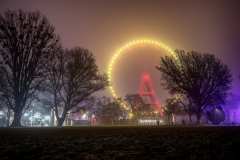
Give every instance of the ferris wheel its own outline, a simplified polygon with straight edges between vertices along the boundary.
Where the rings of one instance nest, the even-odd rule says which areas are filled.
[[[147,38],[143,39],[139,39],[131,41],[127,43],[118,49],[117,50],[113,55],[108,65],[107,72],[108,80],[110,85],[109,88],[111,95],[112,93],[113,98],[117,99],[120,97],[116,88],[115,84],[113,80],[113,75],[114,69],[116,66],[116,62],[119,61],[121,56],[128,53],[127,51],[132,48],[136,48],[142,45],[164,50],[166,53],[172,56],[176,57],[174,51],[169,47],[165,44],[159,41],[151,39],[145,39]],[[142,76],[140,83],[139,91],[139,95],[143,97],[148,96],[151,102],[156,108],[157,111],[161,114],[162,114],[162,109],[159,101],[156,96],[154,89],[152,86],[151,78],[149,74],[145,73]],[[127,103],[127,102],[121,100],[120,102],[119,100],[120,105],[128,112],[130,118],[133,114],[131,109]]]

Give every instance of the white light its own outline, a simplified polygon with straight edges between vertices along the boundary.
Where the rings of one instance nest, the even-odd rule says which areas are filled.
[[[40,118],[41,116],[41,114],[37,112],[38,113],[36,113],[32,116],[35,118]]]
[[[50,120],[50,116],[49,115],[45,115],[47,116],[44,116],[44,120],[49,121]]]
[[[24,113],[25,118],[26,117],[29,116],[29,113],[25,112],[27,113]]]
[[[140,118],[139,123],[157,123],[157,120],[147,119],[141,119]]]
[[[158,125],[156,124],[161,123],[161,125],[164,121],[160,119],[161,120],[153,119],[139,119],[138,122],[139,124],[144,125]]]
[[[81,117],[82,120],[88,120],[88,118],[87,113],[84,113]]]
[[[4,112],[2,111],[0,111],[0,116],[3,116],[4,114]]]

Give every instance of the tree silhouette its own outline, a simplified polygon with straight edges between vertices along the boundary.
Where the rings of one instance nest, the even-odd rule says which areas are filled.
[[[78,107],[78,105],[95,92],[105,88],[107,85],[107,79],[105,75],[99,74],[98,68],[92,53],[87,50],[82,48],[77,47],[72,49],[64,51],[63,55],[59,54],[56,63],[53,62],[49,69],[48,81],[50,84],[48,85],[51,91],[50,93],[52,94],[53,100],[52,106],[54,110],[57,121],[57,126],[62,126],[68,112],[75,107]]]
[[[173,123],[173,115],[179,112],[179,110],[181,110],[182,109],[177,98],[175,97],[170,97],[172,98],[168,98],[166,101],[166,103],[163,110],[168,123],[170,124],[168,125],[172,125]]]
[[[41,98],[41,102],[46,106],[53,110],[56,114],[56,111],[58,114],[58,108],[61,104],[63,101],[60,96],[60,93],[63,85],[62,80],[64,72],[64,65],[66,61],[64,63],[64,50],[61,48],[59,48],[57,49],[49,55],[49,60],[45,68],[46,70],[46,77],[44,85],[45,86],[45,90],[43,95]]]
[[[176,94],[178,95],[173,95],[173,96],[167,99],[166,100],[166,104],[164,106],[164,114],[166,117],[166,118],[170,125],[173,124],[173,115],[176,114],[187,113],[189,117],[190,122],[192,122],[192,118],[191,117],[193,113],[192,114],[191,106],[192,106],[190,102],[186,99],[184,95],[182,95]]]
[[[109,98],[102,97],[98,102],[98,107],[96,111],[96,117],[101,123],[110,124],[108,123],[113,124],[114,121],[118,121],[120,117],[124,117],[124,111],[119,102],[119,100],[114,99],[112,100]]]
[[[136,119],[144,118],[150,116],[156,116],[152,114],[154,114],[154,111],[153,106],[150,105],[145,103],[141,96],[138,94],[128,94],[125,96],[125,100],[129,106],[130,106],[133,113],[133,119],[138,120]]]
[[[176,50],[176,57],[168,56],[161,58],[160,66],[156,68],[161,71],[165,86],[171,93],[175,93],[185,95],[193,105],[191,106],[192,112],[193,110],[197,117],[197,123],[200,123],[200,120],[202,112],[207,106],[224,104],[226,99],[227,93],[231,86],[232,78],[229,68],[213,55],[209,54],[203,54],[196,52],[188,52]]]
[[[5,105],[9,107],[14,113],[14,117],[13,121],[11,125],[15,127],[21,126],[21,122],[20,122],[22,114],[24,108],[30,105],[35,96],[37,90],[41,89],[42,80],[44,76],[44,65],[48,59],[48,55],[52,50],[58,43],[58,39],[54,32],[54,27],[50,25],[46,17],[42,16],[39,12],[25,12],[21,10],[16,11],[7,11],[2,15],[0,15],[0,84],[0,95]]]

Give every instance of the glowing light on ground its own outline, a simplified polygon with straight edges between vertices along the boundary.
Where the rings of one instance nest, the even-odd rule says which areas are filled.
[[[108,78],[108,80],[110,84],[109,89],[113,97],[117,99],[119,98],[115,89],[113,86],[113,74],[114,66],[117,60],[119,59],[120,55],[124,55],[128,49],[137,47],[142,45],[146,46],[155,47],[159,49],[163,49],[165,51],[169,54],[175,57],[175,54],[173,50],[165,44],[156,40],[148,39],[137,39],[139,40],[134,40],[127,43],[123,46],[118,49],[113,55],[108,66],[107,72]],[[127,104],[127,103],[123,101],[119,101],[120,105],[129,112],[129,117],[133,117],[133,112],[132,114],[131,109]]]
[[[138,122],[140,125],[157,125],[158,123],[161,124],[163,123],[163,120],[149,119],[139,119]]]

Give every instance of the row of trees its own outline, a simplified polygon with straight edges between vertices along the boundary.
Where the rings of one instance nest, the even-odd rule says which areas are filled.
[[[8,11],[0,16],[0,106],[6,106],[8,110],[8,116],[11,111],[14,115],[11,126],[16,127],[21,126],[21,117],[24,112],[35,103],[42,103],[52,109],[55,113],[58,127],[62,125],[67,115],[72,109],[80,106],[84,100],[97,91],[105,88],[108,84],[105,74],[100,74],[93,55],[89,50],[78,47],[70,49],[64,49],[61,44],[59,36],[56,33],[54,28],[45,17],[38,12],[25,12],[20,10],[18,11]],[[181,108],[188,114],[191,120],[191,115],[196,114],[199,124],[202,113],[208,106],[218,106],[224,104],[226,99],[227,94],[231,86],[232,77],[229,68],[213,55],[194,52],[186,52],[178,49],[175,56],[166,56],[161,58],[160,65],[156,68],[161,72],[164,82],[163,84],[175,98],[167,100],[167,107],[166,114],[175,111],[174,106],[178,106],[177,109]],[[135,115],[140,116],[145,112],[152,112],[151,107],[142,104],[141,100],[136,100],[130,95],[125,98],[132,107]],[[111,110],[111,106],[119,106],[114,102],[102,105],[106,113]]]
[[[5,106],[14,113],[13,120],[11,126],[16,127],[21,126],[21,119],[22,115],[35,101],[44,103],[53,109],[57,118],[58,126],[62,125],[68,111],[77,106],[86,98],[98,90],[104,89],[107,84],[107,80],[105,75],[99,73],[95,60],[92,53],[89,50],[77,47],[70,49],[63,49],[59,40],[59,36],[55,33],[55,29],[49,22],[46,17],[37,12],[25,12],[21,10],[17,11],[7,11],[0,16],[0,98],[1,106]]]

